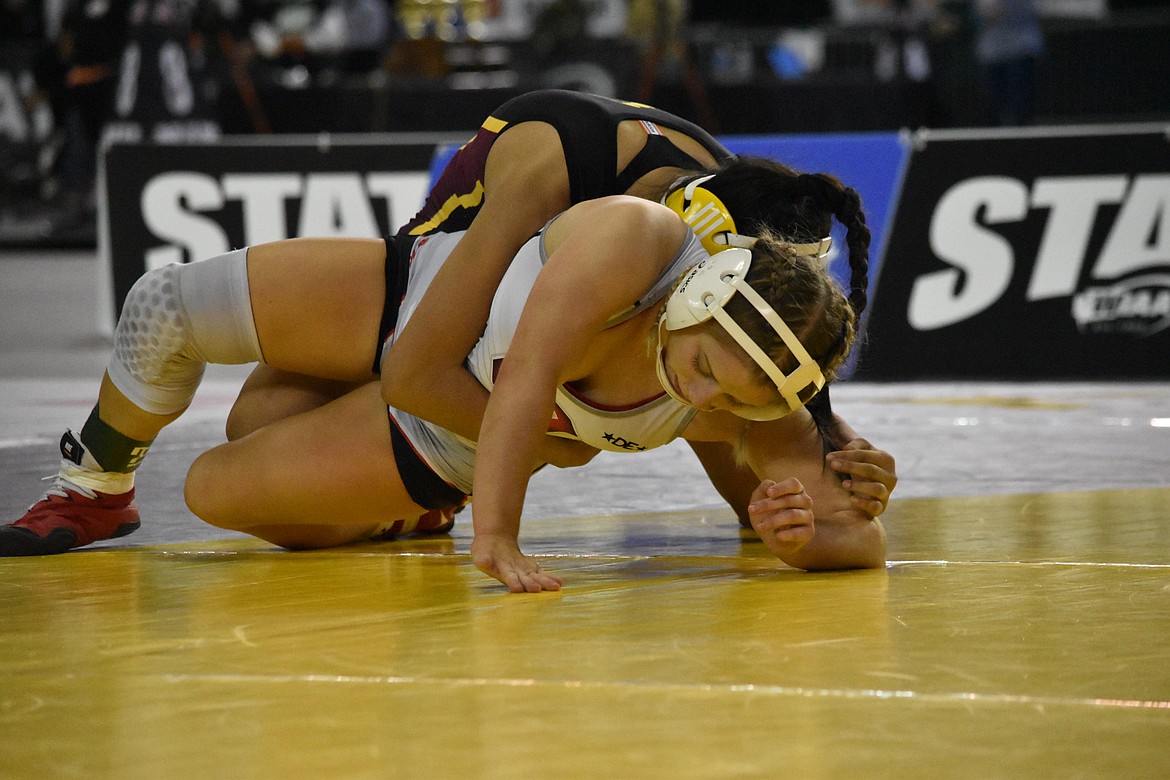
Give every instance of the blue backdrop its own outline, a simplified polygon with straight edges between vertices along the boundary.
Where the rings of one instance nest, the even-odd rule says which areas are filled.
[[[805,172],[832,173],[860,194],[871,232],[871,252],[869,270],[869,286],[871,294],[876,288],[901,184],[909,157],[910,143],[906,135],[897,132],[805,135],[733,136],[718,139],[735,154],[765,157],[779,161]],[[850,273],[846,257],[843,229],[835,224],[833,233],[834,247],[830,260],[830,269],[843,287],[848,288]],[[459,149],[457,144],[437,148],[430,170],[432,186],[450,158]],[[854,357],[841,375],[846,376],[852,372],[857,350]],[[861,326],[863,334],[868,320],[868,310]]]
[[[860,193],[872,235],[871,247],[870,284],[875,285],[881,264],[894,208],[908,157],[909,144],[900,132],[880,133],[813,135],[730,136],[718,139],[735,154],[767,157],[785,163],[803,171],[832,173]],[[834,234],[835,247],[830,266],[835,276],[847,287],[849,274],[844,254],[838,250],[845,246],[839,227]],[[432,185],[459,146],[452,144],[437,148],[430,169]]]

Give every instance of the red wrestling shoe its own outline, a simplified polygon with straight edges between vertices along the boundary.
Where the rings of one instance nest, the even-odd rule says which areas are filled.
[[[128,535],[140,527],[139,514],[134,499],[134,488],[126,493],[108,494],[89,490],[57,477],[42,499],[30,507],[23,517],[11,524],[0,526],[0,557],[57,554],[98,541]]]

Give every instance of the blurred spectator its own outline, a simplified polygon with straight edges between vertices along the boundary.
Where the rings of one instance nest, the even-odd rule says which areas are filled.
[[[253,75],[256,53],[249,39],[247,32],[256,4],[244,4],[237,0],[215,0],[215,2],[203,2],[195,24],[194,43],[188,48],[197,53],[197,59],[205,59],[204,78],[204,90],[215,104],[215,112],[223,133],[271,133],[271,127],[266,111],[262,105]]]
[[[975,52],[979,23],[973,0],[939,0],[936,15],[931,24],[932,57],[940,111],[938,126],[967,127],[986,124],[987,118],[986,102],[979,64]]]
[[[57,35],[56,54],[60,77],[54,86],[56,113],[65,132],[59,172],[68,206],[82,206],[88,212],[94,208],[94,182],[97,163],[97,149],[110,108],[117,81],[117,70],[126,34],[126,5],[112,0],[71,0],[61,21],[61,32]]]
[[[1030,125],[1034,114],[1035,78],[1036,63],[1044,50],[1044,39],[1033,0],[976,0],[978,15],[978,30],[976,44],[977,57],[985,72],[991,105],[993,123],[1002,126]]]
[[[39,76],[53,108],[56,123],[63,131],[64,141],[56,172],[60,185],[62,202],[67,211],[91,214],[95,210],[94,193],[97,151],[111,107],[117,81],[117,68],[126,34],[126,4],[107,0],[72,0],[65,8],[52,52]]]
[[[208,75],[209,41],[214,41],[217,28],[239,10],[238,0],[132,0],[126,12],[126,42],[122,49],[113,111],[106,126],[104,137],[110,140],[172,142],[213,140],[221,134],[215,111],[219,87]],[[113,5],[122,6],[128,4],[111,1]],[[82,0],[93,3],[107,0]]]
[[[17,207],[25,200],[49,198],[54,194],[47,175],[55,163],[55,152],[60,146],[59,133],[55,132],[56,119],[46,91],[40,85],[50,78],[61,81],[52,45],[43,32],[43,18],[38,4],[24,0],[1,0],[0,5],[0,223],[4,223],[8,207]]]
[[[642,60],[637,98],[640,102],[653,104],[693,120],[709,132],[718,133],[717,122],[709,101],[705,82],[691,59],[686,28],[691,12],[689,0],[631,0],[628,19],[628,35],[642,47]],[[681,80],[691,105],[678,105],[667,96],[657,92],[660,83]]]
[[[388,0],[330,0],[319,14],[305,4],[298,4],[271,23],[260,22],[253,26],[252,36],[260,53],[269,58],[286,57],[297,63],[332,64],[340,70],[350,72],[368,72],[379,66],[390,40],[391,16]]]
[[[843,26],[864,26],[880,31],[876,44],[874,75],[883,82],[907,80],[921,83],[932,76],[931,59],[923,36],[931,24],[936,12],[937,0],[833,0],[834,21]]]
[[[540,10],[535,16],[531,37],[531,41],[538,59],[544,65],[554,64],[556,60],[564,58],[567,51],[588,37],[587,27],[592,11],[592,5],[586,0],[556,0]]]

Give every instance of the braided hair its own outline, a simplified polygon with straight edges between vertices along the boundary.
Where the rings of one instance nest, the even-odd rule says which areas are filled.
[[[868,267],[870,236],[859,194],[828,173],[802,173],[780,163],[764,158],[742,156],[726,162],[703,186],[721,200],[735,220],[737,233],[754,236],[776,236],[793,243],[816,242],[829,234],[834,216],[846,229],[850,280],[847,295],[849,313],[839,312],[833,305],[817,305],[817,295],[828,295],[827,289],[806,291],[806,300],[794,303],[797,310],[803,305],[808,311],[790,310],[793,306],[784,302],[777,310],[823,369],[827,378],[845,359],[868,301]],[[818,429],[825,452],[843,447],[846,440],[834,417],[827,386],[805,405]],[[759,280],[758,291],[773,303],[797,295],[796,279],[812,275],[829,278],[826,270],[798,264],[786,279]],[[831,348],[837,342],[847,346],[838,356]],[[755,288],[757,283],[749,272],[748,280]],[[777,288],[764,292],[773,284],[781,285]],[[733,301],[729,303],[729,314],[733,314]],[[816,259],[805,258],[818,265]]]
[[[857,333],[856,320],[851,303],[818,257],[794,252],[791,242],[770,231],[764,231],[751,249],[753,261],[744,280],[763,298],[794,332],[810,355],[816,361],[827,380],[831,380],[848,355]],[[776,331],[744,296],[733,296],[723,308],[786,374],[796,370],[797,361]],[[767,379],[760,368],[761,380]]]

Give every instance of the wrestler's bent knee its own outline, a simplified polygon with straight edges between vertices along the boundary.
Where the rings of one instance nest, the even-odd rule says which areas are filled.
[[[184,499],[189,510],[203,521],[215,526],[231,530],[239,530],[231,509],[230,501],[225,501],[227,491],[223,490],[222,470],[216,466],[217,454],[213,449],[198,456],[189,469],[184,486]]]
[[[252,403],[252,399],[241,396],[229,411],[225,426],[225,435],[229,442],[236,441],[262,427],[269,422],[267,418],[260,420],[256,404]]]

